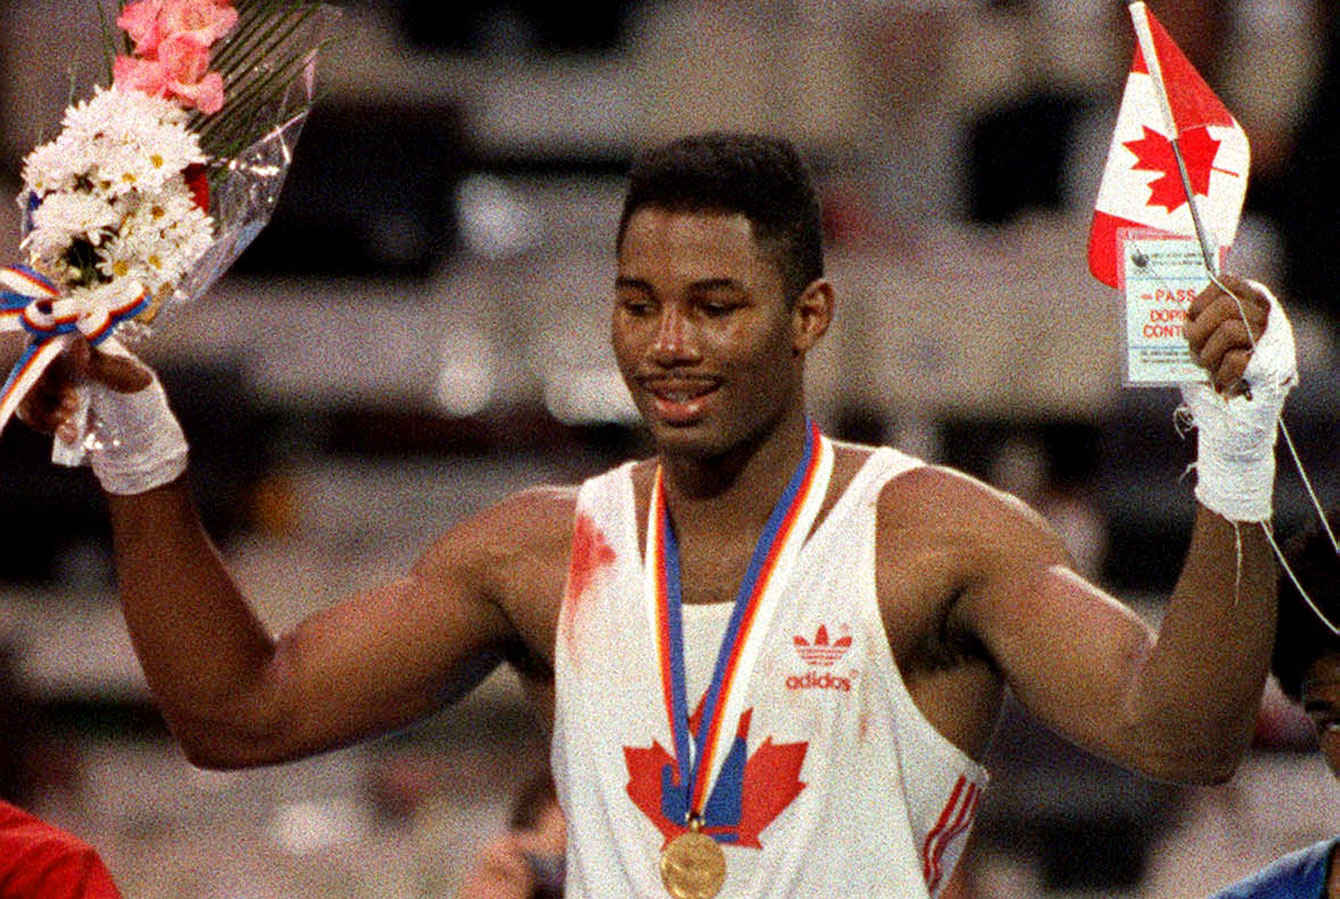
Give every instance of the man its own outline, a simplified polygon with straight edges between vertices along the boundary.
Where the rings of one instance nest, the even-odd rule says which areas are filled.
[[[457,895],[457,899],[554,899],[563,895],[566,825],[551,775],[547,771],[534,778],[516,794],[507,830],[489,841],[480,852]]]
[[[97,852],[78,837],[40,819],[7,802],[0,801],[0,899],[120,899],[121,895]]]
[[[130,634],[164,714],[193,762],[217,768],[267,764],[308,755],[401,727],[432,712],[502,658],[513,661],[553,733],[553,770],[568,826],[568,895],[789,896],[828,893],[905,897],[938,893],[959,854],[987,775],[978,764],[1007,688],[1046,723],[1082,746],[1154,777],[1208,783],[1228,778],[1248,741],[1269,656],[1275,590],[1268,547],[1256,522],[1269,517],[1274,428],[1293,356],[1287,321],[1260,286],[1227,277],[1259,342],[1255,352],[1234,298],[1211,286],[1190,307],[1187,334],[1216,386],[1187,391],[1201,430],[1199,507],[1187,559],[1157,640],[1133,613],[1074,573],[1059,539],[1023,504],[965,476],[886,449],[831,443],[807,421],[803,393],[804,358],[829,327],[836,289],[823,275],[819,206],[807,173],[789,144],[761,137],[707,134],[658,147],[635,164],[619,229],[612,340],[621,371],[655,441],[656,458],[627,464],[578,488],[543,487],[516,494],[442,535],[403,578],[323,611],[276,640],[251,611],[198,522],[185,484],[186,445],[148,371],[129,360],[80,349],[25,407],[27,421],[72,440],[70,381],[92,379],[96,414],[116,437],[91,462],[109,497],[121,594]]]
[[[1277,627],[1271,667],[1285,696],[1302,704],[1316,730],[1319,747],[1332,773],[1340,779],[1340,637],[1319,618],[1320,613],[1331,625],[1340,627],[1340,554],[1332,539],[1319,523],[1297,535],[1285,549],[1284,557],[1297,581],[1284,572],[1280,574]],[[1213,899],[1326,899],[1340,896],[1340,869],[1335,866],[1335,847],[1340,838],[1330,838],[1283,857],[1251,877],[1214,895]],[[1337,509],[1328,514],[1329,521],[1337,520]]]

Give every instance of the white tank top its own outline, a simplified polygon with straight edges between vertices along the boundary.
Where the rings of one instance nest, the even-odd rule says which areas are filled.
[[[961,854],[988,774],[936,731],[915,706],[895,664],[877,606],[874,563],[876,505],[881,489],[892,478],[923,463],[885,447],[873,453],[805,545],[747,685],[747,700],[736,728],[736,749],[723,767],[708,807],[725,798],[726,818],[710,821],[727,858],[724,898],[829,895],[914,898],[937,895]],[[570,572],[560,617],[555,654],[556,704],[551,764],[568,825],[567,897],[667,896],[659,875],[661,847],[684,827],[662,813],[661,780],[673,754],[655,651],[645,609],[643,563],[630,463],[584,483],[579,493]],[[683,606],[686,681],[689,707],[696,710],[708,685],[732,605]]]

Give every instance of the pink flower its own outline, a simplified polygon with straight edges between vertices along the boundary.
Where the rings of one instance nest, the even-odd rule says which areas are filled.
[[[233,28],[239,16],[228,0],[138,0],[125,6],[116,23],[136,42],[136,57],[118,56],[114,62],[114,82],[120,86],[157,96],[173,97],[189,108],[193,106],[207,114],[219,111],[223,104],[223,80],[221,74],[208,72],[211,45]]]
[[[160,42],[158,59],[141,59],[119,55],[114,61],[113,74],[115,83],[122,88],[137,90],[152,96],[162,96],[176,99],[186,108],[194,107],[207,114],[218,112],[224,103],[223,77],[218,72],[208,72],[209,50],[192,37],[185,35],[174,35]]]
[[[188,34],[173,34],[163,40],[159,47],[158,59],[164,67],[170,80],[187,84],[195,83],[205,76],[210,62],[209,47]]]
[[[162,42],[172,36],[187,35],[208,47],[227,34],[236,24],[238,13],[231,5],[231,0],[137,0],[126,5],[117,20],[118,27],[125,31],[135,44],[135,54],[150,59],[158,53]]]
[[[169,94],[181,99],[186,106],[194,106],[207,114],[219,111],[223,101],[223,83],[221,74],[208,72],[210,56],[208,47],[191,34],[178,33],[164,39],[159,48],[159,58],[164,70]]]
[[[117,26],[126,32],[135,44],[137,53],[144,56],[150,56],[156,52],[158,45],[164,36],[159,17],[164,0],[138,0],[126,5],[116,21]]]
[[[222,108],[224,100],[224,85],[222,75],[212,71],[195,83],[169,82],[169,93],[187,107],[194,106],[207,115],[215,113]]]
[[[122,55],[115,57],[113,68],[113,78],[116,85],[125,89],[137,90],[151,96],[165,96],[167,91],[167,73],[163,64],[155,60],[146,60]]]
[[[238,13],[230,4],[230,0],[158,0],[161,4],[160,23],[165,34],[177,36],[190,36],[207,48],[228,33],[237,21]]]

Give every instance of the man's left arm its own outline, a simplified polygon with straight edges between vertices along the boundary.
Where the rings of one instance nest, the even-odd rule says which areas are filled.
[[[1156,634],[1125,607],[1057,561],[1053,547],[1022,524],[1001,524],[999,533],[1020,529],[977,567],[982,577],[964,596],[969,628],[977,634],[1022,702],[1049,725],[1094,752],[1159,779],[1215,783],[1229,778],[1252,736],[1274,636],[1275,568],[1264,528],[1268,525],[1274,470],[1274,433],[1283,397],[1294,379],[1292,336],[1276,302],[1258,285],[1226,277],[1231,293],[1208,287],[1191,308],[1187,333],[1193,351],[1210,373],[1213,385],[1183,389],[1199,431],[1197,509],[1186,559]],[[1252,325],[1250,336],[1238,308]]]
[[[1027,539],[990,549],[981,582],[969,588],[957,606],[1020,702],[1049,727],[1091,752],[1157,779],[1210,784],[1228,779],[1250,740],[1267,671],[1274,628],[1274,583],[1271,552],[1257,525],[1238,528],[1202,507],[1198,509],[1186,561],[1157,632],[1132,610],[1080,576],[1049,552],[1020,549]]]

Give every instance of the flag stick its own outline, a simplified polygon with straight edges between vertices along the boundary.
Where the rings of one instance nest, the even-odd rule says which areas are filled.
[[[1161,70],[1161,63],[1157,54],[1145,4],[1142,0],[1132,0],[1128,6],[1141,53],[1152,80],[1187,201],[1194,229],[1202,252],[1204,264],[1212,280],[1217,280],[1217,246],[1212,247],[1199,212],[1189,174],[1180,145],[1180,136],[1167,94]]]
[[[1140,0],[1130,0],[1129,9],[1142,56],[1151,77],[1186,197],[1195,232],[1210,281],[1234,299],[1245,325],[1247,321],[1241,298],[1219,280],[1216,265],[1217,246],[1212,249],[1200,215],[1180,144],[1180,136],[1165,86],[1145,3]],[[1309,479],[1284,421],[1280,418],[1278,425],[1333,549],[1340,553],[1340,544]],[[1340,629],[1324,615],[1295,576],[1275,539],[1268,523],[1263,523],[1265,533],[1276,556],[1302,597],[1332,634],[1340,635]],[[1249,325],[1246,334],[1254,351],[1256,346],[1256,338]],[[1251,400],[1251,391],[1245,390],[1245,398]]]

